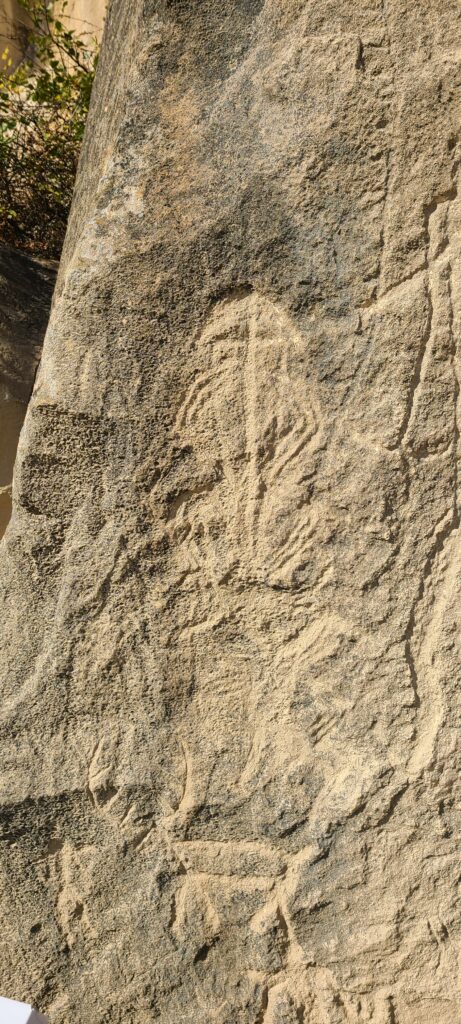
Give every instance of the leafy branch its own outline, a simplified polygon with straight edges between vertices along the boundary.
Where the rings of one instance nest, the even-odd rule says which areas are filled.
[[[18,67],[14,69],[8,48],[1,56],[0,75],[0,239],[42,257],[58,258],[62,248],[80,151],[98,57],[98,41],[91,35],[80,36],[70,27],[66,14],[66,1],[61,6],[61,14],[57,17],[49,0],[18,0],[27,15],[28,26],[25,55]]]

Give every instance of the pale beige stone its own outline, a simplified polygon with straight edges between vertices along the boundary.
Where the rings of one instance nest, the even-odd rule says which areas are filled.
[[[8,56],[13,62],[13,66],[20,62],[23,55],[26,35],[27,18],[23,9],[16,0],[0,0],[0,54],[8,48]],[[106,0],[69,0],[63,12],[68,20],[67,25],[82,36],[93,35],[101,39],[107,4]]]
[[[459,340],[461,321],[460,85],[461,17],[455,4],[368,0],[239,0],[196,3],[114,0],[110,9],[98,79],[50,325],[16,463],[13,516],[2,545],[0,846],[2,935],[0,987],[34,1003],[56,1024],[419,1024],[461,1024],[459,869],[460,825],[460,721]]]
[[[11,59],[15,65],[21,58],[23,51],[25,17],[24,12],[15,0],[2,0],[0,7],[0,53],[3,54],[7,49],[6,60]]]
[[[107,5],[107,0],[69,0],[65,9],[66,16],[70,19],[71,26],[80,34],[85,34],[90,32],[100,38],[102,33]]]

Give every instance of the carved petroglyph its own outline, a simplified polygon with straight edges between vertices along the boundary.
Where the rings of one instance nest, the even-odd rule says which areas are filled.
[[[280,786],[281,828],[296,828],[309,819],[316,835],[350,814],[363,798],[374,776],[375,756],[369,743],[354,751],[340,736],[353,707],[353,694],[340,694],[330,667],[342,648],[354,645],[356,626],[346,615],[310,611],[311,595],[303,597],[304,585],[298,574],[312,558],[312,545],[322,513],[320,503],[312,498],[312,482],[325,444],[320,407],[308,368],[306,342],[284,312],[262,297],[253,293],[217,304],[197,342],[198,372],[182,403],[175,424],[177,439],[190,456],[192,479],[186,469],[171,494],[166,513],[167,529],[175,531],[177,572],[189,596],[182,642],[189,647],[190,673],[197,676],[210,704],[242,701],[246,710],[245,735],[252,728],[249,746],[224,734],[213,739],[195,736],[190,751],[191,760],[202,764],[194,784],[189,775],[187,821],[211,795],[225,763],[235,783],[235,801],[257,800],[266,785],[273,791],[284,774],[294,786],[288,801]],[[232,647],[225,671],[226,689],[223,693],[213,659],[205,655],[215,648],[218,663],[225,656],[228,634],[244,636],[261,655],[251,664]],[[270,624],[274,609],[272,595],[286,594],[281,635],[274,636]],[[302,782],[309,777],[319,780],[312,791]],[[257,587],[258,607],[256,615],[252,589]],[[208,748],[207,766],[201,751]],[[329,777],[333,760],[336,774]],[[184,810],[175,816],[176,827]]]
[[[240,970],[259,982],[261,993],[256,1020],[271,1024],[287,1024],[301,1020],[334,1024],[339,1021],[349,1024],[371,1021],[386,1024],[393,1021],[394,998],[388,990],[359,994],[340,989],[331,971],[314,966],[311,952],[300,944],[291,908],[296,909],[301,893],[307,898],[314,913],[322,908],[317,891],[307,893],[305,886],[305,873],[321,855],[318,847],[312,847],[294,855],[256,843],[186,843],[175,845],[175,852],[184,868],[184,877],[172,909],[170,925],[175,941],[186,944],[197,943],[195,962],[212,959],[214,947],[219,948],[225,926],[234,928],[232,904],[239,905],[238,921],[244,916],[249,938],[249,948],[241,951]],[[206,988],[203,980],[198,983],[201,1004],[206,1005]],[[216,1006],[211,1010],[217,1014],[220,1008]]]
[[[217,468],[211,480],[193,490],[180,492],[174,503],[175,519],[188,519],[191,529],[186,545],[200,552],[205,570],[217,581],[230,571],[240,580],[270,586],[290,587],[297,569],[308,553],[311,525],[309,484],[314,471],[314,454],[321,444],[321,415],[305,362],[305,342],[282,310],[255,293],[218,304],[198,342],[200,361],[209,368],[198,376],[188,391],[176,421],[176,430],[181,441],[206,454],[206,462]],[[224,508],[229,507],[219,551],[212,539]]]
[[[78,851],[67,841],[52,839],[49,844],[47,873],[55,898],[57,922],[69,947],[72,947],[83,933],[89,936],[96,934],[90,920],[91,910],[88,905],[92,903],[88,885],[90,873],[89,869],[94,857],[94,850],[88,846]]]
[[[431,763],[438,734],[444,715],[444,672],[448,671],[440,649],[447,607],[455,592],[461,569],[461,549],[459,537],[458,476],[459,444],[458,414],[459,396],[459,360],[457,342],[458,324],[454,325],[452,266],[454,256],[450,244],[450,235],[460,233],[461,202],[455,188],[450,195],[436,198],[427,213],[427,270],[430,313],[426,345],[420,356],[415,373],[410,404],[401,439],[409,460],[424,459],[448,452],[452,462],[452,506],[447,517],[438,528],[423,571],[416,600],[412,607],[406,640],[406,655],[412,680],[416,717],[416,739],[408,767],[410,777],[416,776]]]
[[[431,469],[425,467],[438,465],[447,482],[446,511],[434,524],[415,584],[415,593],[405,631],[404,650],[412,696],[414,726],[408,768],[409,777],[414,778],[431,763],[438,732],[444,717],[444,668],[436,651],[441,645],[446,609],[459,576],[458,444],[459,358],[457,347],[459,319],[453,307],[459,276],[457,248],[459,238],[461,205],[456,185],[433,199],[425,209],[425,265],[408,278],[382,292],[363,314],[363,325],[372,340],[355,391],[349,397],[349,420],[355,432],[353,436],[377,452],[381,448],[400,455],[409,497]],[[398,370],[402,375],[395,390],[391,387],[388,367],[382,362],[374,338],[396,328],[396,316],[403,327],[397,344],[402,345]],[[397,517],[392,547],[381,571],[388,572],[399,559],[401,526]],[[385,415],[384,427],[375,417],[373,424],[367,409],[370,399]],[[375,587],[378,578],[375,574],[366,585]],[[418,308],[418,316],[413,318],[413,308]]]
[[[459,1024],[460,663],[460,534],[457,503],[461,292],[459,175],[461,96],[461,23],[453,2],[406,4],[401,0],[235,0],[200,3],[113,0],[71,224],[39,376],[21,437],[13,491],[14,511],[0,557],[2,608],[0,744],[1,987],[26,992],[59,1024],[365,1024]]]
[[[354,995],[310,966],[312,955],[297,902],[308,885],[304,872],[338,826],[367,806],[383,768],[383,752],[371,736],[352,746],[345,739],[357,707],[354,689],[342,690],[330,666],[356,646],[360,631],[353,604],[340,612],[322,610],[321,587],[304,596],[300,572],[316,541],[321,505],[313,484],[339,435],[325,426],[315,386],[304,369],[307,342],[278,308],[254,293],[217,305],[196,344],[199,368],[178,412],[175,429],[179,444],[190,453],[192,476],[187,469],[169,496],[165,522],[180,541],[182,565],[191,601],[182,634],[189,647],[193,670],[209,695],[221,688],[215,671],[205,667],[203,643],[225,652],[228,633],[252,637],[265,668],[247,675],[244,661],[234,674],[234,699],[244,699],[250,742],[245,748],[223,737],[210,756],[210,737],[193,728],[187,742],[187,797],[175,814],[162,820],[168,835],[190,827],[204,802],[220,801],[217,780],[222,762],[236,785],[227,804],[257,800],[264,789],[272,792],[288,837],[299,830],[300,844],[295,853],[249,841],[223,843],[188,839],[173,846],[185,872],[174,912],[174,937],[187,943],[193,919],[200,942],[196,957],[211,958],[219,947],[231,897],[247,907],[248,927],[259,949],[248,976],[259,963],[262,994],[258,1020],[280,1024],[298,1020],[395,1022],[399,999],[386,988],[375,994]],[[433,651],[440,647],[446,613],[458,576],[456,483],[458,382],[452,306],[452,254],[450,237],[457,214],[457,202],[452,196],[436,203],[428,215],[427,268],[381,297],[364,314],[364,325],[393,324],[396,295],[410,326],[413,306],[418,302],[420,315],[402,362],[402,396],[392,412],[387,435],[374,437],[376,460],[386,451],[405,472],[404,488],[414,486],[419,464],[445,458],[453,465],[451,506],[433,530],[404,641],[410,693],[401,692],[402,714],[410,707],[407,777],[415,778],[430,764],[443,716],[445,662]],[[292,619],[279,644],[260,623],[271,617],[270,590],[286,595],[283,614]],[[353,388],[348,395],[348,417],[358,442],[369,441],[363,395]],[[408,782],[391,787],[377,817],[384,822],[391,816]],[[274,786],[274,773],[283,775],[293,805],[285,817]],[[399,557],[399,522],[390,528],[392,554],[383,560],[383,576]],[[383,942],[392,942],[393,919],[374,925]],[[258,587],[259,612],[256,620],[249,599],[252,587]],[[311,914],[329,903],[328,897],[313,896]],[[372,350],[364,362],[364,374],[375,375]],[[377,572],[366,585],[371,594],[382,576]],[[372,930],[361,938],[365,949],[373,941]],[[300,786],[301,801],[292,798],[297,781]],[[209,762],[199,753],[206,741]],[[437,395],[443,396],[443,416],[437,405]],[[331,569],[325,568],[321,580],[328,580]],[[231,426],[223,437],[221,422]],[[275,834],[284,842],[284,827]]]

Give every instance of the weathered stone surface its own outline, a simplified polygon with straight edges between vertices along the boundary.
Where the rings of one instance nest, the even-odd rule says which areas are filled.
[[[40,262],[9,248],[0,247],[0,538],[3,534],[11,514],[11,491],[13,468],[19,436],[33,385],[48,319],[56,273],[53,265]]]
[[[2,548],[1,855],[2,859],[0,989],[31,1000],[57,1024],[139,1024],[157,1019],[162,1024],[453,1024],[460,1021],[460,713],[459,352],[461,296],[459,162],[461,15],[454,2],[405,4],[404,0],[202,0],[117,0],[112,4],[99,79],[52,318],[16,468],[14,514]]]
[[[86,32],[91,29],[98,37],[101,35],[106,11],[107,0],[69,0],[65,9],[65,13],[71,20],[71,24],[79,33]]]

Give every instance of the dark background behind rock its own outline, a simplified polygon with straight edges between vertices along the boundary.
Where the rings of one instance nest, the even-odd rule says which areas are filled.
[[[0,245],[0,536],[2,535],[10,518],[12,473],[19,435],[32,389],[48,320],[56,274],[56,266],[38,262],[15,250]]]

